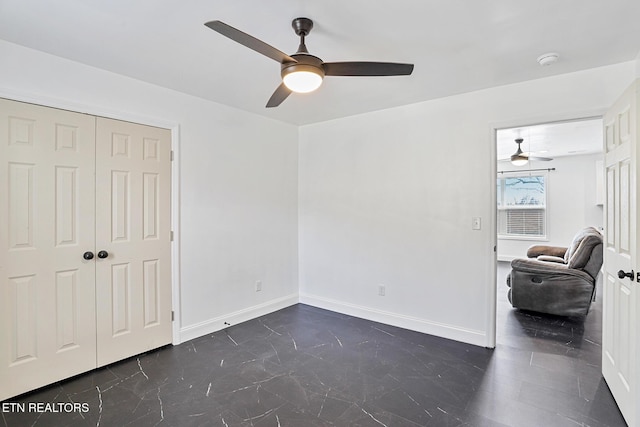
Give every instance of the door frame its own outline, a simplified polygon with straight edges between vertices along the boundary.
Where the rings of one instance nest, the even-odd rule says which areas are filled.
[[[171,228],[173,235],[171,250],[171,276],[172,298],[171,305],[173,314],[172,331],[172,345],[181,344],[180,335],[181,322],[180,303],[180,198],[180,126],[179,122],[157,117],[138,114],[123,110],[107,108],[97,104],[86,104],[60,99],[26,93],[5,91],[0,87],[0,97],[7,99],[85,114],[119,120],[171,130],[171,148],[172,152],[171,173]]]
[[[485,321],[486,339],[485,348],[496,348],[497,318],[497,306],[496,302],[497,296],[497,246],[498,242],[497,231],[497,189],[494,181],[498,171],[497,152],[497,131],[503,129],[532,126],[550,123],[591,119],[596,118],[603,118],[606,108],[594,110],[585,110],[558,114],[554,114],[492,122],[489,125],[490,139],[490,147],[491,181],[493,185],[491,186],[490,209],[491,215],[489,223],[491,228],[490,232],[493,239],[493,260],[491,278],[491,282],[487,284],[485,307],[487,308]]]

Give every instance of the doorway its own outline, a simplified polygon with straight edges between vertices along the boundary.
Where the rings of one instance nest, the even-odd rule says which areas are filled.
[[[602,151],[603,144],[602,118],[591,118],[532,124],[496,129],[496,243],[496,344],[504,343],[509,333],[509,328],[518,327],[518,322],[523,320],[522,316],[514,317],[515,310],[507,298],[506,277],[510,270],[510,263],[513,259],[526,256],[528,247],[535,244],[568,247],[576,232],[584,227],[592,226],[602,230],[603,224]],[[595,310],[587,316],[601,316],[601,311]],[[562,323],[561,318],[553,318],[552,322]],[[539,320],[545,316],[540,315],[534,320]],[[526,315],[536,317],[535,312]]]

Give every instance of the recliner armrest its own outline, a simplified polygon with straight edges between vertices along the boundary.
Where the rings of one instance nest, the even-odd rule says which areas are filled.
[[[545,245],[532,245],[527,251],[527,258],[536,258],[541,255],[556,256],[554,257],[564,258],[566,252],[568,248],[564,247],[551,246]]]
[[[543,275],[546,274],[560,274],[568,276],[572,276],[583,279],[589,282],[593,281],[590,275],[583,271],[575,269],[568,268],[567,264],[563,264],[555,262],[547,262],[534,259],[516,258],[511,263],[512,270],[518,272]]]
[[[564,258],[555,256],[545,255],[541,255],[536,258],[538,261],[552,262],[564,264],[565,262]]]

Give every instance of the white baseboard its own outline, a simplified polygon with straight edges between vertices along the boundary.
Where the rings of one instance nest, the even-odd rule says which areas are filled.
[[[418,318],[357,305],[308,294],[301,293],[299,298],[301,303],[328,310],[398,327],[445,338],[463,342],[474,345],[485,347],[487,342],[486,334],[482,331],[462,328],[454,325],[444,324],[427,320],[428,319]]]
[[[229,313],[195,324],[180,328],[180,343],[222,330],[230,325],[238,324],[296,304],[299,302],[316,307],[369,320],[432,335],[480,346],[486,346],[486,337],[483,331],[467,329],[456,326],[431,321],[424,319],[380,310],[308,294],[300,294],[296,293],[237,311]]]
[[[229,326],[241,323],[273,312],[298,303],[300,298],[297,293],[268,301],[264,303],[226,314],[195,324],[184,327],[180,329],[180,343],[212,333],[223,329]]]

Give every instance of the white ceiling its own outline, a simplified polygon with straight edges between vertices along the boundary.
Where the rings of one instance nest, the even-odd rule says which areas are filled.
[[[545,0],[525,1],[503,0],[402,0],[326,0],[322,1],[288,0],[135,0],[0,0],[0,38],[11,42],[293,124],[307,124],[490,87],[632,60],[640,53],[640,0]],[[217,19],[261,39],[286,53],[294,53],[299,41],[291,27],[291,20],[300,16],[311,18],[315,25],[306,42],[310,52],[326,61],[368,61],[408,62],[416,64],[413,75],[408,77],[327,77],[322,87],[314,93],[305,95],[293,94],[279,108],[265,109],[264,105],[280,82],[278,63],[225,38],[204,26],[205,22]],[[552,51],[560,53],[560,62],[543,68],[536,61],[537,56]]]
[[[550,158],[556,158],[566,156],[599,153],[603,152],[603,122],[601,118],[594,118],[590,119],[568,121],[497,130],[496,136],[497,146],[497,156],[499,160],[509,161],[511,155],[515,153],[517,149],[516,138],[523,138],[521,146],[523,152],[536,156]]]

